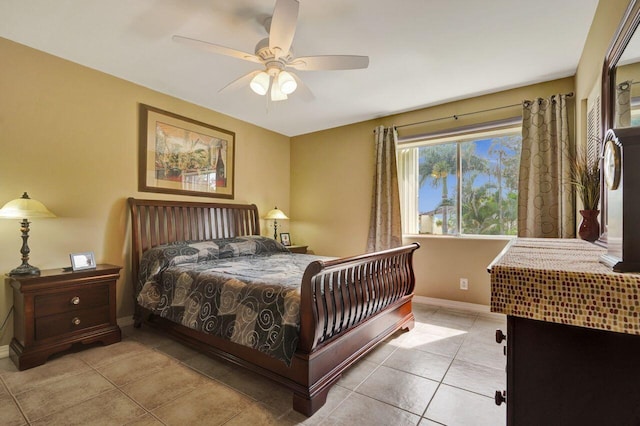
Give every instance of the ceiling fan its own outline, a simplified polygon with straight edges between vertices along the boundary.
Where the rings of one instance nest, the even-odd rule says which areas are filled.
[[[297,23],[299,7],[299,0],[276,0],[273,15],[264,22],[265,28],[270,35],[257,43],[254,54],[207,42],[178,35],[171,37],[174,41],[184,44],[204,49],[213,53],[224,55],[264,65],[264,70],[257,70],[245,75],[223,87],[220,91],[248,83],[252,90],[259,95],[265,95],[269,92],[271,101],[286,100],[288,95],[294,92],[302,82],[290,69],[301,71],[362,69],[368,67],[369,61],[368,56],[343,55],[332,55],[295,57],[291,49]]]

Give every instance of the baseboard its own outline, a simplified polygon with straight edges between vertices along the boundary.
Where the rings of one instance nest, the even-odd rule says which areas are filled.
[[[117,323],[119,327],[123,327],[133,325],[134,323],[133,317],[134,316],[130,315],[129,316],[117,318]]]
[[[9,356],[9,345],[3,345],[5,346],[0,346],[0,359],[8,358]]]
[[[482,314],[500,319],[504,319],[504,314],[494,313],[490,311],[490,306],[486,305],[464,302],[435,298],[414,295],[413,299],[414,303],[432,305],[447,308],[468,311]]]

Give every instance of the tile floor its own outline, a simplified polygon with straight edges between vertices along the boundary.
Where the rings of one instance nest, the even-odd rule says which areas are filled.
[[[219,361],[208,358],[149,329],[123,328],[123,341],[106,347],[100,346],[58,357],[39,367],[18,373],[9,359],[0,359],[0,424],[5,425],[289,425],[504,425],[506,415],[505,406],[496,406],[493,400],[495,390],[505,388],[505,360],[501,346],[494,342],[495,328],[506,329],[506,320],[494,315],[486,315],[415,304],[416,327],[408,333],[397,333],[347,372],[330,391],[326,405],[313,416],[307,418],[291,409],[291,393],[278,385]]]

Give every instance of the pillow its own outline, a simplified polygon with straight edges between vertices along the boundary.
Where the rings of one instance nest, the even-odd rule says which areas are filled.
[[[288,252],[290,251],[286,247],[276,240],[272,238],[260,236],[248,236],[248,238],[256,242],[257,246],[257,254],[269,253]]]
[[[213,241],[180,241],[161,245],[145,251],[141,260],[138,278],[138,292],[149,281],[154,281],[160,273],[164,271],[167,267],[177,265],[189,263],[195,263],[204,261],[217,259],[219,256],[219,249],[217,244]]]
[[[198,241],[180,241],[157,246],[145,252],[141,260],[137,286],[138,293],[148,281],[155,281],[160,273],[170,266],[202,262],[218,259],[235,257],[283,252],[288,252],[288,249],[276,240],[261,236],[245,236],[233,238]]]
[[[213,239],[208,241],[199,241],[187,242],[186,246],[180,250],[180,254],[172,258],[171,265],[176,265],[188,263],[194,263],[218,259],[219,257],[219,246]]]
[[[282,252],[288,252],[285,246],[273,239],[261,236],[244,236],[230,239],[214,240],[219,245],[219,258],[226,258],[250,255],[255,255]]]

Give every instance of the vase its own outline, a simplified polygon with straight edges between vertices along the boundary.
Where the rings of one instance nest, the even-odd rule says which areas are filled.
[[[580,238],[587,241],[592,242],[596,241],[599,237],[599,230],[600,232],[599,224],[597,218],[600,210],[580,210],[579,212],[582,217],[583,218],[578,231]]]

